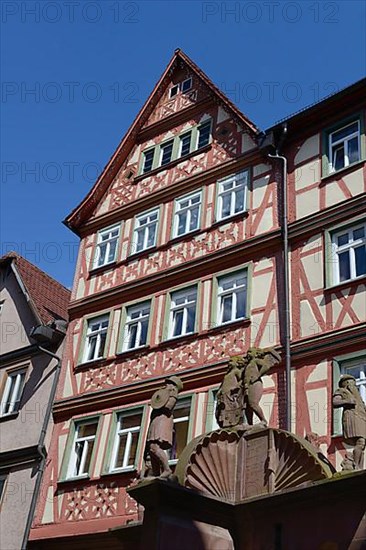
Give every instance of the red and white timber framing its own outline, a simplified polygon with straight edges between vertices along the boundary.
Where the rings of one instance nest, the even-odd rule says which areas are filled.
[[[95,186],[66,222],[81,238],[70,309],[71,319],[58,395],[54,410],[55,426],[39,503],[31,535],[31,541],[65,536],[100,533],[137,519],[137,505],[124,490],[136,473],[105,474],[103,465],[112,432],[112,412],[134,405],[145,405],[164,377],[177,373],[185,383],[183,395],[193,395],[190,428],[190,438],[205,432],[212,412],[211,390],[218,387],[230,356],[243,353],[251,346],[283,348],[284,336],[283,260],[281,230],[282,202],[280,167],[259,148],[260,132],[179,49]],[[288,120],[288,137],[281,152],[288,157],[291,342],[292,368],[292,429],[301,436],[314,431],[320,436],[321,450],[336,465],[346,452],[340,437],[333,436],[331,398],[333,390],[335,358],[364,351],[365,277],[328,288],[326,280],[327,265],[326,231],[359,218],[365,210],[366,170],[364,161],[325,178],[322,174],[322,132],[342,118],[358,113],[365,119],[365,86],[364,82],[306,110]],[[101,416],[89,478],[66,481],[59,479],[71,422],[96,414]],[[249,316],[244,320],[220,327],[215,321],[215,275],[244,268],[249,270],[248,296]],[[212,119],[212,140],[206,147],[143,175],[139,173],[142,152]],[[163,337],[169,289],[198,283],[199,289],[196,333],[173,341]],[[127,353],[118,353],[123,305],[152,297],[149,346]],[[249,170],[246,212],[217,222],[217,180],[244,170]],[[80,364],[86,318],[108,311],[110,315],[108,346],[105,358],[91,363]],[[171,230],[175,198],[200,189],[202,193],[200,229],[181,237],[172,239]],[[277,367],[264,381],[263,407],[271,426],[285,427],[286,405],[284,365]],[[159,207],[159,230],[155,249],[131,255],[135,215]],[[120,223],[119,245],[115,264],[92,270],[98,230]],[[191,92],[168,97],[171,86],[192,77]],[[144,440],[148,423],[146,417],[140,438]],[[138,468],[143,464],[140,452]]]

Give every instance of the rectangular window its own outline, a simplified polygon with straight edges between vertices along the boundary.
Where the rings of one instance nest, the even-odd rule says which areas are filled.
[[[211,128],[211,120],[208,120],[198,126],[198,134],[197,149],[199,149],[209,144],[210,140]]]
[[[9,415],[18,411],[23,390],[25,382],[26,373],[26,369],[23,368],[12,372],[8,372],[3,395],[1,402],[1,408],[0,412],[1,416]]]
[[[171,463],[175,463],[181,454],[181,453],[187,444],[188,440],[189,425],[191,406],[191,398],[184,398],[178,400],[176,405],[173,411],[174,423],[173,441],[172,448],[168,452],[169,460]]]
[[[341,374],[349,374],[355,377],[357,386],[359,390],[361,396],[366,405],[366,356],[364,356],[359,358],[350,360],[341,361],[340,365],[341,369]]]
[[[192,132],[190,131],[180,136],[180,140],[179,157],[185,156],[186,155],[190,153]]]
[[[334,172],[350,165],[360,160],[361,156],[360,147],[360,122],[357,120],[329,134],[329,171]]]
[[[109,315],[106,315],[88,320],[85,345],[84,350],[83,362],[92,361],[104,357],[105,352],[107,335],[109,322]]]
[[[142,421],[143,412],[142,408],[134,410],[123,412],[118,415],[117,425],[112,453],[110,468],[110,471],[130,470],[135,468],[140,433]]]
[[[150,307],[151,303],[150,301],[127,307],[126,312],[126,321],[124,329],[122,350],[126,351],[138,348],[146,345],[147,341]]]
[[[120,225],[114,227],[103,230],[98,232],[97,243],[93,265],[94,268],[103,266],[114,262],[116,258],[118,241],[120,232]]]
[[[171,140],[160,146],[160,166],[163,166],[170,163],[172,159],[172,155],[173,149],[174,140]]]
[[[189,78],[185,80],[181,83],[181,89],[182,93],[188,92],[192,87],[192,78]]]
[[[332,258],[334,261],[334,270],[333,272],[334,284],[340,283],[344,281],[351,280],[366,274],[366,223],[343,229],[332,234]]]
[[[142,173],[146,173],[152,170],[154,158],[155,150],[154,148],[143,153],[143,168]]]
[[[156,246],[157,226],[158,226],[159,210],[153,210],[153,211],[136,216],[134,234],[134,242],[135,246],[133,248],[132,253],[139,252],[152,247]]]
[[[241,271],[233,274],[223,276],[218,278],[218,298],[217,321],[219,325],[246,318],[247,298],[247,271]]]
[[[244,171],[226,178],[218,183],[219,188],[218,191],[218,220],[224,219],[245,211],[246,207],[246,198],[248,178],[248,171]]]
[[[170,314],[169,325],[169,338],[172,338],[193,333],[195,329],[196,312],[197,292],[197,287],[189,287],[191,288],[176,291],[171,294]]]
[[[199,192],[176,200],[175,206],[174,225],[173,236],[176,237],[189,233],[199,228],[200,224],[200,220],[201,200],[202,194],[201,191]]]
[[[94,419],[83,422],[77,423],[75,429],[75,433],[71,451],[67,473],[67,478],[84,477],[89,475],[96,434],[98,425],[98,419]]]

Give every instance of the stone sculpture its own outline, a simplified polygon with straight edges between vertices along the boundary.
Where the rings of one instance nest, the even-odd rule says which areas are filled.
[[[354,469],[359,470],[363,468],[364,457],[364,453],[366,445],[366,406],[363,401],[356,385],[356,380],[352,375],[346,374],[341,377],[339,381],[339,387],[335,392],[333,396],[333,408],[343,407],[342,422],[343,432],[343,436],[347,444],[354,445],[353,455]],[[351,469],[349,464],[347,464],[347,469]]]
[[[158,389],[153,395],[151,399],[151,406],[153,410],[151,415],[151,419],[147,437],[145,452],[145,463],[147,467],[142,477],[158,477],[164,479],[172,475],[168,460],[167,450],[171,449],[173,441],[173,431],[174,427],[173,420],[173,410],[177,400],[178,394],[183,388],[183,384],[180,378],[175,375],[165,380],[165,385]]]
[[[243,411],[244,412],[249,426],[253,425],[254,412],[264,426],[267,424],[262,408],[260,406],[260,401],[263,391],[262,377],[276,364],[280,361],[280,355],[272,348],[264,349],[250,348],[245,356],[235,356],[230,359],[227,373],[225,375],[217,395],[216,420],[221,428],[236,427],[243,427]]]

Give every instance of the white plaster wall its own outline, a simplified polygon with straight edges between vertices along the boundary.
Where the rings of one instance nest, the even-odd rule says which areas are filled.
[[[319,154],[319,134],[315,134],[307,139],[305,141],[299,148],[294,160],[295,165],[305,161]]]

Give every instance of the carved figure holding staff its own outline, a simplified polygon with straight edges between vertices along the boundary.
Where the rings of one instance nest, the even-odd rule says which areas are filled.
[[[183,388],[183,384],[180,378],[175,375],[165,380],[165,385],[158,389],[153,395],[151,399],[151,406],[153,410],[151,415],[151,419],[147,437],[145,452],[145,459],[150,458],[153,477],[168,478],[172,473],[170,468],[166,451],[172,448],[174,427],[173,418],[173,410],[176,404],[178,394]]]

